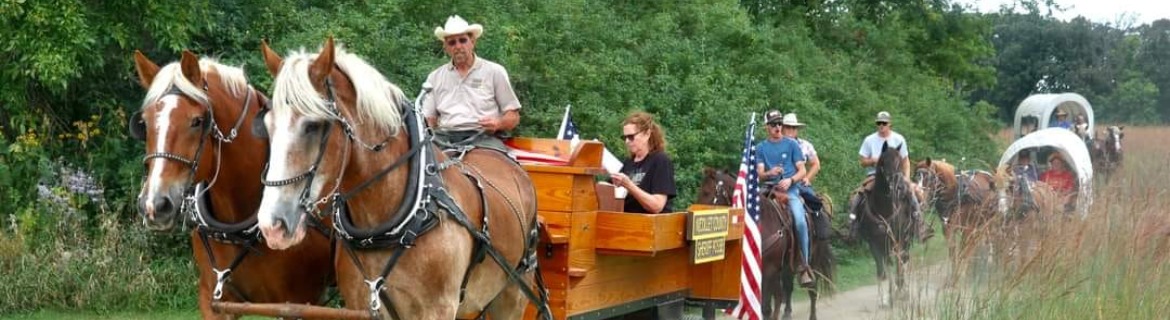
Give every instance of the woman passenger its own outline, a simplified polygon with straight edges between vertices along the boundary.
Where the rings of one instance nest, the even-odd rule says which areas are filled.
[[[644,112],[633,112],[622,123],[622,136],[631,157],[623,161],[623,167],[620,173],[615,173],[610,176],[612,182],[615,186],[627,188],[628,193],[625,199],[624,211],[632,213],[653,213],[673,212],[672,202],[676,195],[674,171],[672,162],[665,152],[666,143],[663,130],[654,120],[651,114]]]

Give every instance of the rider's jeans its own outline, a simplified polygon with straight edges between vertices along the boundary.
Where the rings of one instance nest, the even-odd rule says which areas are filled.
[[[801,249],[804,264],[809,262],[809,239],[808,224],[806,220],[806,214],[804,205],[801,201],[801,194],[802,187],[798,185],[792,185],[788,190],[788,204],[790,211],[793,215],[793,219]]]

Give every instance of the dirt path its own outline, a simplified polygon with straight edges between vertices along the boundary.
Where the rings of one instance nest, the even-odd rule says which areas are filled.
[[[950,269],[944,264],[939,264],[912,273],[907,282],[908,295],[899,300],[895,300],[896,307],[881,307],[879,303],[879,285],[872,285],[858,288],[845,292],[839,292],[831,297],[823,298],[818,301],[817,317],[821,319],[894,319],[917,318],[914,314],[915,310],[930,309],[945,279],[945,272]],[[808,319],[810,307],[808,301],[794,302],[792,315],[794,319]]]

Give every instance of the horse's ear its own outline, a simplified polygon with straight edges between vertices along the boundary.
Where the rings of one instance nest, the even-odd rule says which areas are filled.
[[[145,89],[149,89],[160,68],[152,61],[148,58],[139,50],[135,50],[135,54],[134,58],[135,62],[135,68],[139,78],[140,85]]]
[[[889,144],[888,141],[884,141],[882,147],[882,149],[883,151],[889,148]]]
[[[710,177],[714,175],[715,173],[715,169],[708,167],[704,167],[703,171],[705,177]]]
[[[331,36],[327,39],[323,48],[310,68],[309,73],[310,80],[315,84],[323,82],[327,76],[328,77],[332,70],[334,62],[334,55],[335,51],[333,38]]]
[[[202,75],[202,71],[199,65],[199,58],[194,54],[187,50],[183,50],[181,61],[180,63],[182,72],[185,78],[193,84],[200,85],[203,83]]]
[[[282,62],[282,58],[269,47],[268,41],[262,38],[261,45],[261,49],[264,59],[266,65],[269,72],[271,76],[276,77],[279,73]]]
[[[928,156],[925,160],[926,167],[927,166],[931,166],[932,164],[932,159],[929,157]]]

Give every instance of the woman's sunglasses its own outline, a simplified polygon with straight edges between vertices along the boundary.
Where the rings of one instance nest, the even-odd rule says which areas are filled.
[[[642,132],[637,132],[637,133],[622,135],[623,140],[627,142],[632,142],[637,135],[641,133]]]

